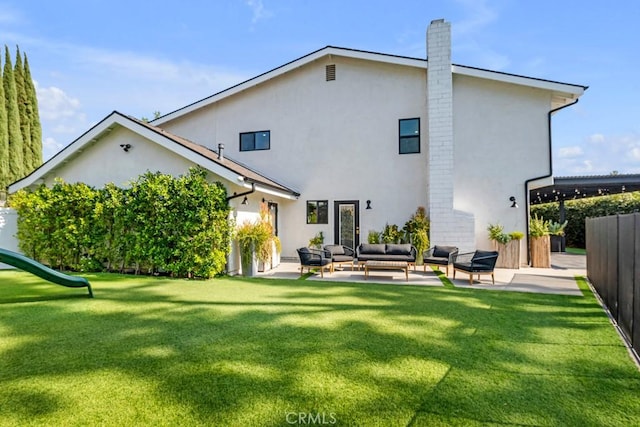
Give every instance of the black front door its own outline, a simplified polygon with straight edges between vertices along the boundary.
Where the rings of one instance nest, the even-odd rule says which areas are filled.
[[[359,201],[334,201],[334,240],[335,244],[340,244],[351,248],[355,250],[359,244],[359,236],[360,232],[359,227]]]

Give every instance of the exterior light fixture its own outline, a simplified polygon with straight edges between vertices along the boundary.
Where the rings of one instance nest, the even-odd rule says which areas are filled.
[[[128,143],[126,144],[120,144],[120,146],[123,150],[124,152],[128,152],[132,147],[132,145]]]
[[[518,205],[515,197],[513,196],[512,195],[509,199],[512,203],[510,207],[513,208],[518,208]]]
[[[247,196],[246,195],[241,203],[243,205],[247,205],[249,204]]]
[[[371,210],[372,209],[371,204],[371,200],[366,200],[366,208],[367,210]]]

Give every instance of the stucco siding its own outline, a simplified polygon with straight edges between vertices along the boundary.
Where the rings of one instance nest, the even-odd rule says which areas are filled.
[[[550,94],[542,90],[463,76],[454,76],[455,201],[455,209],[475,213],[476,227],[476,241],[479,247],[489,247],[486,229],[489,223],[501,223],[506,231],[526,231],[526,197],[524,185],[526,181],[549,173],[548,113],[550,104]],[[510,195],[516,197],[520,207],[511,209]]]
[[[147,172],[160,172],[176,176],[188,173],[189,168],[196,165],[184,158],[133,132],[121,127],[117,127],[96,143],[87,146],[72,162],[65,163],[58,168],[55,175],[68,183],[83,182],[91,186],[99,188],[110,182],[120,186],[126,186],[130,181]],[[126,153],[120,145],[129,143],[132,147]],[[47,185],[54,183],[52,179]]]
[[[342,57],[319,60],[251,89],[163,126],[170,131],[211,147],[224,142],[226,155],[249,165],[256,170],[301,192],[300,201],[287,204],[287,209],[281,209],[283,256],[296,256],[295,248],[307,245],[309,239],[319,231],[324,231],[326,243],[333,242],[333,202],[337,200],[356,200],[360,201],[361,241],[366,241],[368,230],[381,230],[386,223],[403,225],[418,206],[426,206],[426,77],[424,69],[397,66]],[[421,118],[421,153],[400,155],[398,129],[400,118]],[[239,152],[239,133],[271,130],[271,150]],[[306,200],[329,200],[329,224],[317,225],[306,224]],[[325,67],[329,64],[336,64],[336,81],[325,81]],[[366,200],[371,200],[372,210],[365,210]]]

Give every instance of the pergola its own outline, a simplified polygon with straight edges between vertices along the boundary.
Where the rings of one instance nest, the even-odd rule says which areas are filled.
[[[554,185],[535,189],[530,191],[530,196],[529,203],[532,205],[553,202],[560,202],[562,207],[564,201],[584,198],[601,196],[636,191],[640,191],[640,174],[619,174],[615,175],[605,175],[562,177],[558,177],[554,178]]]
[[[554,202],[559,202],[559,222],[565,222],[566,216],[564,202],[568,200],[574,200],[583,198],[594,197],[637,191],[640,191],[640,174],[613,174],[611,175],[577,176],[571,177],[558,177],[554,178],[554,185],[538,188],[530,191],[529,198],[530,205]],[[564,250],[564,238],[562,241],[562,250]]]

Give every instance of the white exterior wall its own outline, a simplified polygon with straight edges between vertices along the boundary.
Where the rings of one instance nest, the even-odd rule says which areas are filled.
[[[529,179],[539,177],[549,173],[548,113],[550,104],[550,94],[542,90],[470,77],[454,75],[454,101],[455,169],[454,180],[455,191],[454,208],[475,213],[475,236],[477,247],[481,249],[491,249],[487,229],[488,224],[499,223],[504,226],[505,232],[517,231],[526,232],[527,216],[525,182]],[[526,263],[526,239],[521,245],[521,263]],[[511,208],[510,196],[515,196],[520,208]]]
[[[121,127],[117,127],[107,135],[84,149],[77,158],[60,166],[54,174],[69,183],[83,182],[98,189],[108,183],[113,183],[119,186],[126,186],[130,181],[147,172],[154,172],[158,171],[176,176],[188,173],[189,168],[195,166],[192,162],[127,129]],[[132,145],[127,153],[119,146],[127,143]],[[49,185],[53,184],[53,177],[45,183]]]
[[[369,230],[382,230],[386,223],[403,226],[419,206],[426,206],[426,79],[425,70],[334,56],[320,60],[215,104],[163,125],[169,131],[213,148],[220,142],[225,143],[225,155],[248,165],[254,169],[301,192],[300,201],[275,201],[279,203],[279,233],[283,248],[283,257],[297,257],[296,248],[308,245],[308,241],[319,231],[323,231],[326,244],[334,242],[334,201],[357,200],[360,204],[360,242],[366,242]],[[421,153],[399,155],[399,119],[420,117],[423,132]],[[239,132],[271,130],[271,150],[239,152]],[[316,225],[306,224],[306,200],[329,200],[329,223]],[[326,82],[325,66],[329,64],[336,64],[336,80]],[[366,200],[371,200],[372,210],[366,210]]]
[[[18,241],[16,237],[17,229],[17,213],[15,210],[8,208],[0,208],[0,248],[16,252],[20,252],[18,245]],[[0,263],[0,269],[9,269],[13,267],[6,264]]]

